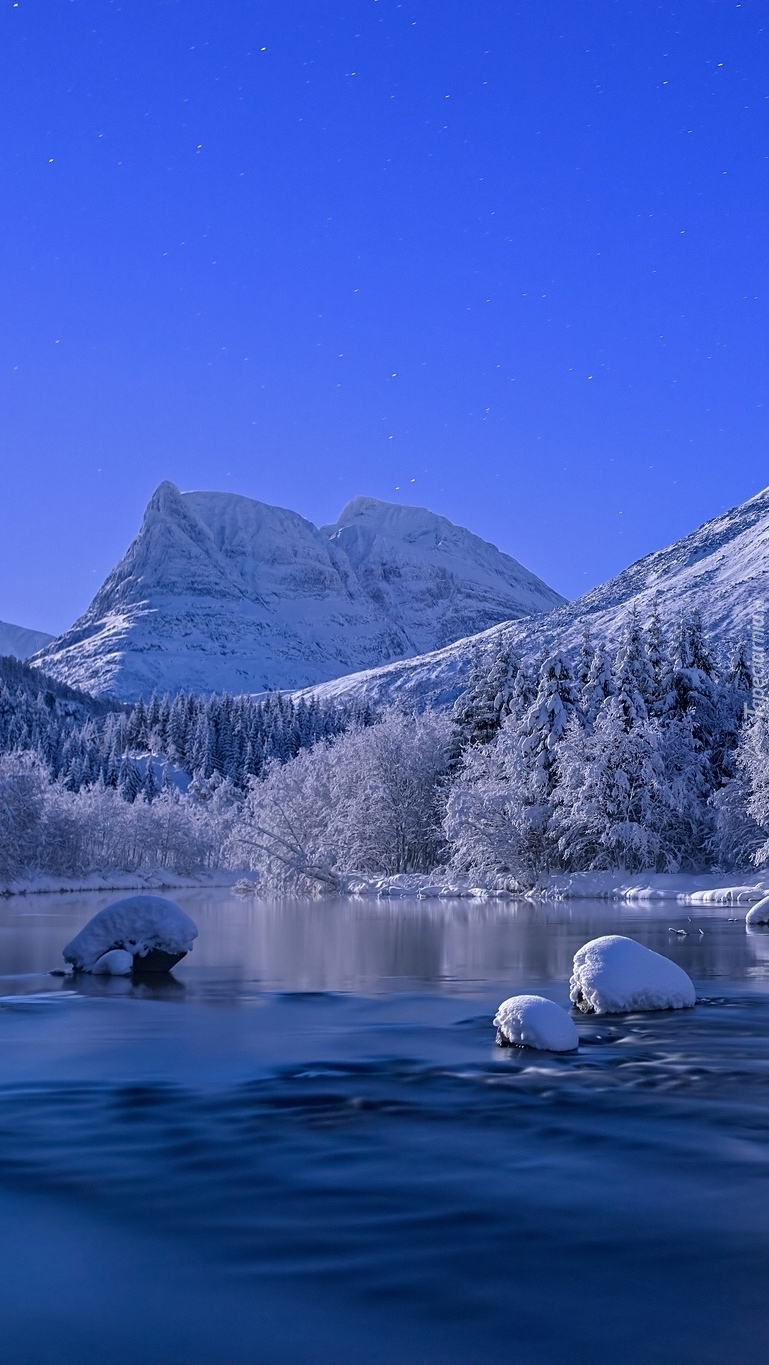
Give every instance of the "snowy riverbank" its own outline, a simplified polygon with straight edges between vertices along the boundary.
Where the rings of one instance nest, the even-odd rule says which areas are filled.
[[[650,873],[624,874],[615,871],[556,874],[540,878],[535,888],[527,893],[528,898],[545,900],[598,899],[630,901],[669,901],[687,904],[750,904],[761,899],[769,889],[769,878],[748,872],[742,874],[715,872],[699,874],[662,874]]]
[[[740,879],[733,874],[716,873],[690,874],[622,874],[615,871],[552,875],[540,878],[533,888],[524,888],[510,874],[452,873],[437,871],[429,874],[410,873],[377,878],[351,875],[341,878],[337,894],[371,898],[412,899],[450,899],[554,901],[580,899],[601,899],[632,902],[669,901],[685,904],[753,904],[769,892],[769,878],[747,875]],[[239,895],[261,897],[265,895],[258,882],[248,876],[235,879],[234,892]]]
[[[750,905],[769,893],[769,877],[715,873],[693,874],[636,874],[623,876],[615,872],[556,874],[541,878],[533,888],[522,887],[511,874],[449,873],[437,871],[431,874],[410,873],[376,878],[352,875],[342,877],[336,894],[367,898],[413,899],[450,899],[551,901],[593,899],[633,902],[669,901],[684,904]],[[229,887],[238,897],[273,898],[275,894],[263,888],[254,873],[226,869],[183,875],[163,867],[127,873],[113,872],[66,878],[39,875],[0,885],[0,897],[58,893],[153,891],[161,892],[210,887]]]
[[[209,887],[230,887],[242,877],[242,872],[219,869],[187,875],[177,874],[166,868],[159,868],[127,873],[113,872],[100,874],[96,873],[69,878],[37,875],[28,879],[21,879],[0,885],[0,897],[35,894],[134,891],[168,891]]]

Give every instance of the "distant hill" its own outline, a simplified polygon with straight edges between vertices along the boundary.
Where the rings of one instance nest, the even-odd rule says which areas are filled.
[[[34,664],[62,681],[93,694],[130,699],[168,690],[251,692],[295,688],[429,651],[504,621],[549,611],[566,601],[510,556],[445,518],[424,510],[356,497],[333,525],[317,528],[298,514],[233,494],[199,492],[183,493],[166,481],[154,493],[137,536],[82,618],[35,656]]]
[[[0,656],[12,656],[21,660],[25,660],[37,652],[55,638],[51,635],[45,632],[33,630],[0,621]]]
[[[109,713],[128,709],[114,699],[99,699],[68,686],[48,676],[40,670],[12,656],[0,656],[0,694],[5,686],[8,690],[14,703],[20,693],[25,694],[28,699],[40,702],[46,707],[84,722],[89,719],[101,718]]]

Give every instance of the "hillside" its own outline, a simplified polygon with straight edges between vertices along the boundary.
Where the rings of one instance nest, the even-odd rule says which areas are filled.
[[[506,624],[417,658],[328,683],[312,690],[320,697],[343,696],[382,704],[390,701],[418,707],[450,705],[462,689],[476,651],[508,643],[524,658],[532,659],[558,643],[565,652],[577,650],[584,626],[588,624],[595,641],[616,639],[629,613],[636,608],[642,621],[648,620],[656,603],[662,620],[670,627],[682,612],[697,608],[717,645],[749,633],[753,614],[769,604],[769,488],[711,521],[672,545],[642,558],[608,582],[543,616]]]
[[[4,622],[0,622],[0,657],[6,657],[11,656],[21,660],[25,660],[44,647],[55,638],[51,635],[45,632],[34,630]]]

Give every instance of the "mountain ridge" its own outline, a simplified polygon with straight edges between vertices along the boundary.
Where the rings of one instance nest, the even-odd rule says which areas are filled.
[[[248,691],[296,688],[421,653],[502,621],[552,609],[566,600],[498,548],[430,511],[359,497],[349,502],[336,523],[319,529],[297,513],[230,493],[181,492],[167,480],[153,493],[136,537],[74,626],[37,653],[33,662],[61,681],[96,694],[132,699],[155,690]]]

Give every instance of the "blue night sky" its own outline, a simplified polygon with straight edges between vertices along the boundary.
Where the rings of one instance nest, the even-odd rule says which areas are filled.
[[[231,489],[328,522],[355,493],[429,506],[495,542],[571,597],[768,484],[769,11],[755,0],[658,3],[454,0],[3,0],[0,12],[0,435],[3,476],[0,618],[56,632],[71,624],[127,545],[156,484],[167,477],[183,488]]]

